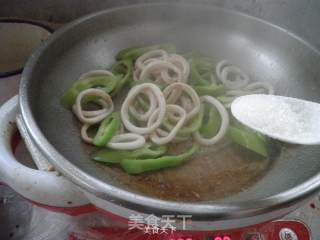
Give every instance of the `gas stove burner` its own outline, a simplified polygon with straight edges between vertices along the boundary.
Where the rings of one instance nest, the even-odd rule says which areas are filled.
[[[99,228],[91,228],[87,230],[85,234],[78,234],[74,233],[70,234],[69,240],[83,240],[92,239],[96,240],[119,239],[150,240],[148,239],[157,240],[307,240],[311,239],[311,235],[307,226],[299,220],[278,220],[270,222],[247,227],[246,228],[218,231],[176,231],[171,234],[166,235],[156,234],[151,235],[149,234],[145,234],[141,231],[135,230],[131,231],[126,229],[120,228],[103,227]]]

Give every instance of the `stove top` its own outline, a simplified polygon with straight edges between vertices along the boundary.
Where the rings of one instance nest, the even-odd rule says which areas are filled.
[[[0,239],[44,240],[108,240],[110,239],[143,240],[236,240],[299,240],[320,239],[320,233],[317,229],[319,225],[319,209],[320,203],[318,199],[314,199],[310,204],[299,209],[280,220],[275,220],[268,223],[261,224],[245,228],[219,231],[173,231],[165,234],[159,233],[144,233],[144,231],[137,229],[129,230],[126,224],[115,221],[99,212],[82,215],[76,217],[54,212],[35,206],[18,196],[7,187],[3,185],[0,188],[1,203],[0,201],[0,224],[5,227],[0,232]]]
[[[276,240],[306,240],[311,239],[310,232],[307,226],[303,223],[297,220],[277,220],[266,224],[262,224],[241,229],[236,230],[195,232],[196,231],[178,231],[164,235],[160,233],[151,235],[149,234],[144,234],[140,231],[127,231],[121,228],[97,227],[90,228],[87,232],[82,234],[72,233],[68,236],[70,240],[80,240],[91,239],[90,236],[94,236],[101,240],[108,239],[127,239],[144,240],[149,239],[160,240],[265,240],[269,239]]]

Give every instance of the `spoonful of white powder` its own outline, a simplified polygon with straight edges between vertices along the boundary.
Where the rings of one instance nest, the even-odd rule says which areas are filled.
[[[283,141],[296,144],[303,144],[307,145],[320,144],[320,104],[295,98],[285,97],[272,95],[256,94],[239,97],[233,101],[231,108],[231,112],[236,119],[245,125],[265,135]]]

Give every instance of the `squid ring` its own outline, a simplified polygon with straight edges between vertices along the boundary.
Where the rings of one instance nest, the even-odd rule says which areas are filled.
[[[107,76],[113,76],[115,75],[111,72],[107,70],[94,70],[87,72],[83,74],[79,77],[79,80],[82,80],[90,77]]]
[[[147,80],[149,76],[156,71],[156,72],[160,71],[161,72],[170,70],[174,72],[177,76],[174,78],[171,77],[167,78],[163,78],[161,74],[162,79],[165,83],[170,84],[176,81],[181,81],[183,76],[182,77],[182,73],[180,69],[172,63],[167,61],[161,60],[154,60],[144,67],[141,71],[139,79],[141,81]]]
[[[206,102],[210,104],[217,109],[221,117],[221,125],[219,130],[217,134],[211,138],[205,138],[200,135],[199,131],[193,133],[193,135],[195,139],[199,144],[207,146],[213,145],[222,139],[226,133],[229,125],[229,116],[227,111],[223,105],[215,98],[211,96],[203,96],[200,98],[202,102]]]
[[[79,93],[76,99],[76,103],[73,106],[73,110],[75,114],[82,123],[86,123],[91,124],[97,123],[101,121],[106,117],[113,112],[114,108],[113,102],[109,94],[100,89],[93,88],[89,88]],[[87,111],[86,111],[82,109],[81,103],[82,99],[86,96],[95,96],[100,97],[99,101],[104,109],[99,110]]]
[[[110,141],[107,145],[107,147],[114,149],[123,150],[131,150],[136,149],[142,147],[145,143],[145,138],[142,136],[138,134],[132,133],[122,133],[124,134],[115,135]]]
[[[174,139],[179,130],[183,125],[186,119],[186,111],[181,107],[177,105],[169,104],[165,107],[167,108],[167,113],[170,112],[175,112],[179,114],[179,119],[176,124],[169,133],[159,128],[154,131],[150,136],[151,141],[159,145],[168,143]],[[158,108],[151,116],[148,121],[148,125],[150,125],[157,119],[159,110]],[[161,137],[159,137],[157,133],[160,131]]]
[[[159,127],[163,120],[165,116],[166,112],[166,102],[163,94],[159,88],[159,87],[154,84],[150,83],[145,83],[136,86],[131,89],[128,94],[122,105],[121,110],[121,118],[124,125],[128,130],[134,133],[141,134],[147,134],[152,132],[158,127]],[[128,114],[129,107],[138,94],[145,90],[147,90],[151,91],[157,100],[157,107],[159,108],[159,112],[157,120],[151,125],[146,127],[142,127],[136,126],[132,123],[130,121],[129,112]]]
[[[164,96],[166,97],[168,105],[169,104],[175,104],[183,92],[187,93],[190,97],[192,101],[193,105],[193,109],[189,112],[187,112],[186,121],[192,118],[199,113],[200,109],[200,100],[198,95],[192,87],[184,83],[178,82],[179,83],[174,83],[166,87],[163,91]],[[171,119],[172,118],[173,114],[170,114]]]
[[[159,49],[155,50],[153,50],[145,53],[139,57],[136,61],[135,66],[139,69],[141,70],[142,69],[148,64],[154,60],[159,59],[165,60],[168,56],[168,54],[166,51]]]
[[[154,112],[157,106],[157,104],[155,96],[149,91],[145,91],[147,92],[141,92],[148,96],[149,101],[150,105],[148,110],[144,113],[141,113],[137,111],[134,107],[135,106],[129,106],[129,110],[133,117],[140,121],[147,121],[152,113]]]

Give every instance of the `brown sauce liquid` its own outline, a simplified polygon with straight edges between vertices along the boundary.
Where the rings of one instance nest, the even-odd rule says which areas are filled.
[[[262,158],[256,154],[246,150],[243,148],[234,144],[224,141],[209,148],[202,147],[200,152],[181,166],[137,175],[129,175],[119,168],[100,165],[104,168],[108,168],[108,174],[112,175],[111,177],[132,190],[148,196],[168,200],[192,202],[199,201],[210,201],[228,197],[243,191],[255,184],[259,179],[263,177],[269,166],[270,160]],[[177,153],[182,152],[186,145],[178,144],[171,144],[170,153]]]

